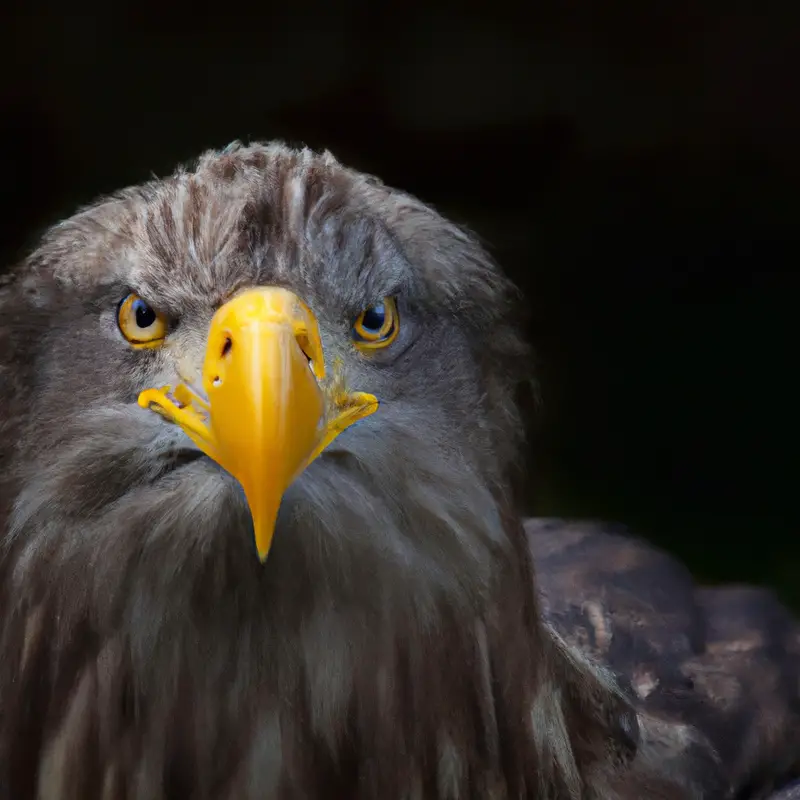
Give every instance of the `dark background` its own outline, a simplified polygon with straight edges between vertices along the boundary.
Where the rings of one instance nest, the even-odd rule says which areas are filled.
[[[800,609],[800,514],[798,510],[797,244],[800,125],[798,102],[800,3],[705,0],[569,2],[414,4],[339,2],[186,5],[148,0],[6,5],[0,20],[0,254],[5,265],[30,248],[41,228],[105,191],[170,172],[176,163],[233,140],[278,138],[330,149],[341,159],[411,191],[477,231],[524,290],[532,313],[530,334],[537,346],[544,407],[535,429],[531,503],[541,514],[602,517],[624,522],[683,558],[702,579],[768,582]]]

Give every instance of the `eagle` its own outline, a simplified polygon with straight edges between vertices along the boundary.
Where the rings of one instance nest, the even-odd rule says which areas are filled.
[[[0,798],[12,800],[269,800],[273,798],[623,800],[766,797],[800,775],[800,637],[796,623],[769,591],[745,587],[703,589],[677,561],[619,528],[596,522],[520,518],[516,483],[524,445],[519,392],[535,378],[514,289],[476,237],[419,200],[322,153],[277,143],[233,144],[167,176],[104,197],[48,230],[26,258],[6,272],[0,295]]]

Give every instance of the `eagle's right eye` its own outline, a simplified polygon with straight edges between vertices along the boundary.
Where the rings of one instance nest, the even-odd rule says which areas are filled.
[[[119,305],[117,316],[118,326],[123,336],[135,348],[152,348],[160,345],[166,336],[167,330],[167,320],[156,311],[134,292],[124,298]]]

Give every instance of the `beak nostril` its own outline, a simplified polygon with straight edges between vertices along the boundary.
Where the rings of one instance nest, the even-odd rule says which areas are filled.
[[[310,344],[308,338],[304,335],[298,335],[296,338],[298,345],[310,364],[312,361],[312,357],[310,353]]]
[[[215,376],[212,382],[212,385],[216,387],[220,386],[222,382],[219,376]]]
[[[226,357],[230,352],[232,348],[232,340],[230,336],[226,336],[223,345],[221,352],[221,357]]]

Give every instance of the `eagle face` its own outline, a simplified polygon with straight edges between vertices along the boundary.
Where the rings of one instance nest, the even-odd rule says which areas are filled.
[[[236,587],[247,575],[257,586],[287,580],[294,593],[324,588],[375,599],[393,590],[418,593],[422,602],[444,587],[472,603],[489,582],[487,552],[504,544],[496,502],[516,440],[511,369],[522,350],[516,332],[502,325],[509,287],[473,240],[420,203],[340,166],[332,157],[275,146],[237,147],[204,156],[195,169],[108,198],[52,229],[20,278],[29,309],[19,309],[7,335],[29,363],[36,381],[25,397],[6,398],[23,440],[12,462],[18,486],[8,532],[18,551],[14,579],[27,586],[29,569],[47,569],[83,584],[86,592],[109,592],[137,564],[159,574],[167,590],[175,575],[211,561],[254,561],[236,575]],[[280,512],[267,567],[254,560],[252,509],[241,483],[199,448],[185,427],[140,406],[136,400],[147,388],[188,386],[201,397],[211,321],[220,308],[257,287],[295,299],[312,314],[326,371],[319,389],[326,419],[342,390],[376,397],[378,410],[341,433],[305,469],[299,461],[273,493]],[[238,436],[255,441],[263,432],[240,394],[232,394],[233,415],[243,427]],[[272,373],[261,379],[267,388],[285,383]],[[239,458],[250,463],[257,448],[253,445]],[[290,412],[299,402],[294,396],[283,403]],[[268,472],[282,459],[271,453]],[[283,422],[296,435],[297,419]],[[242,358],[263,361],[263,351]]]

